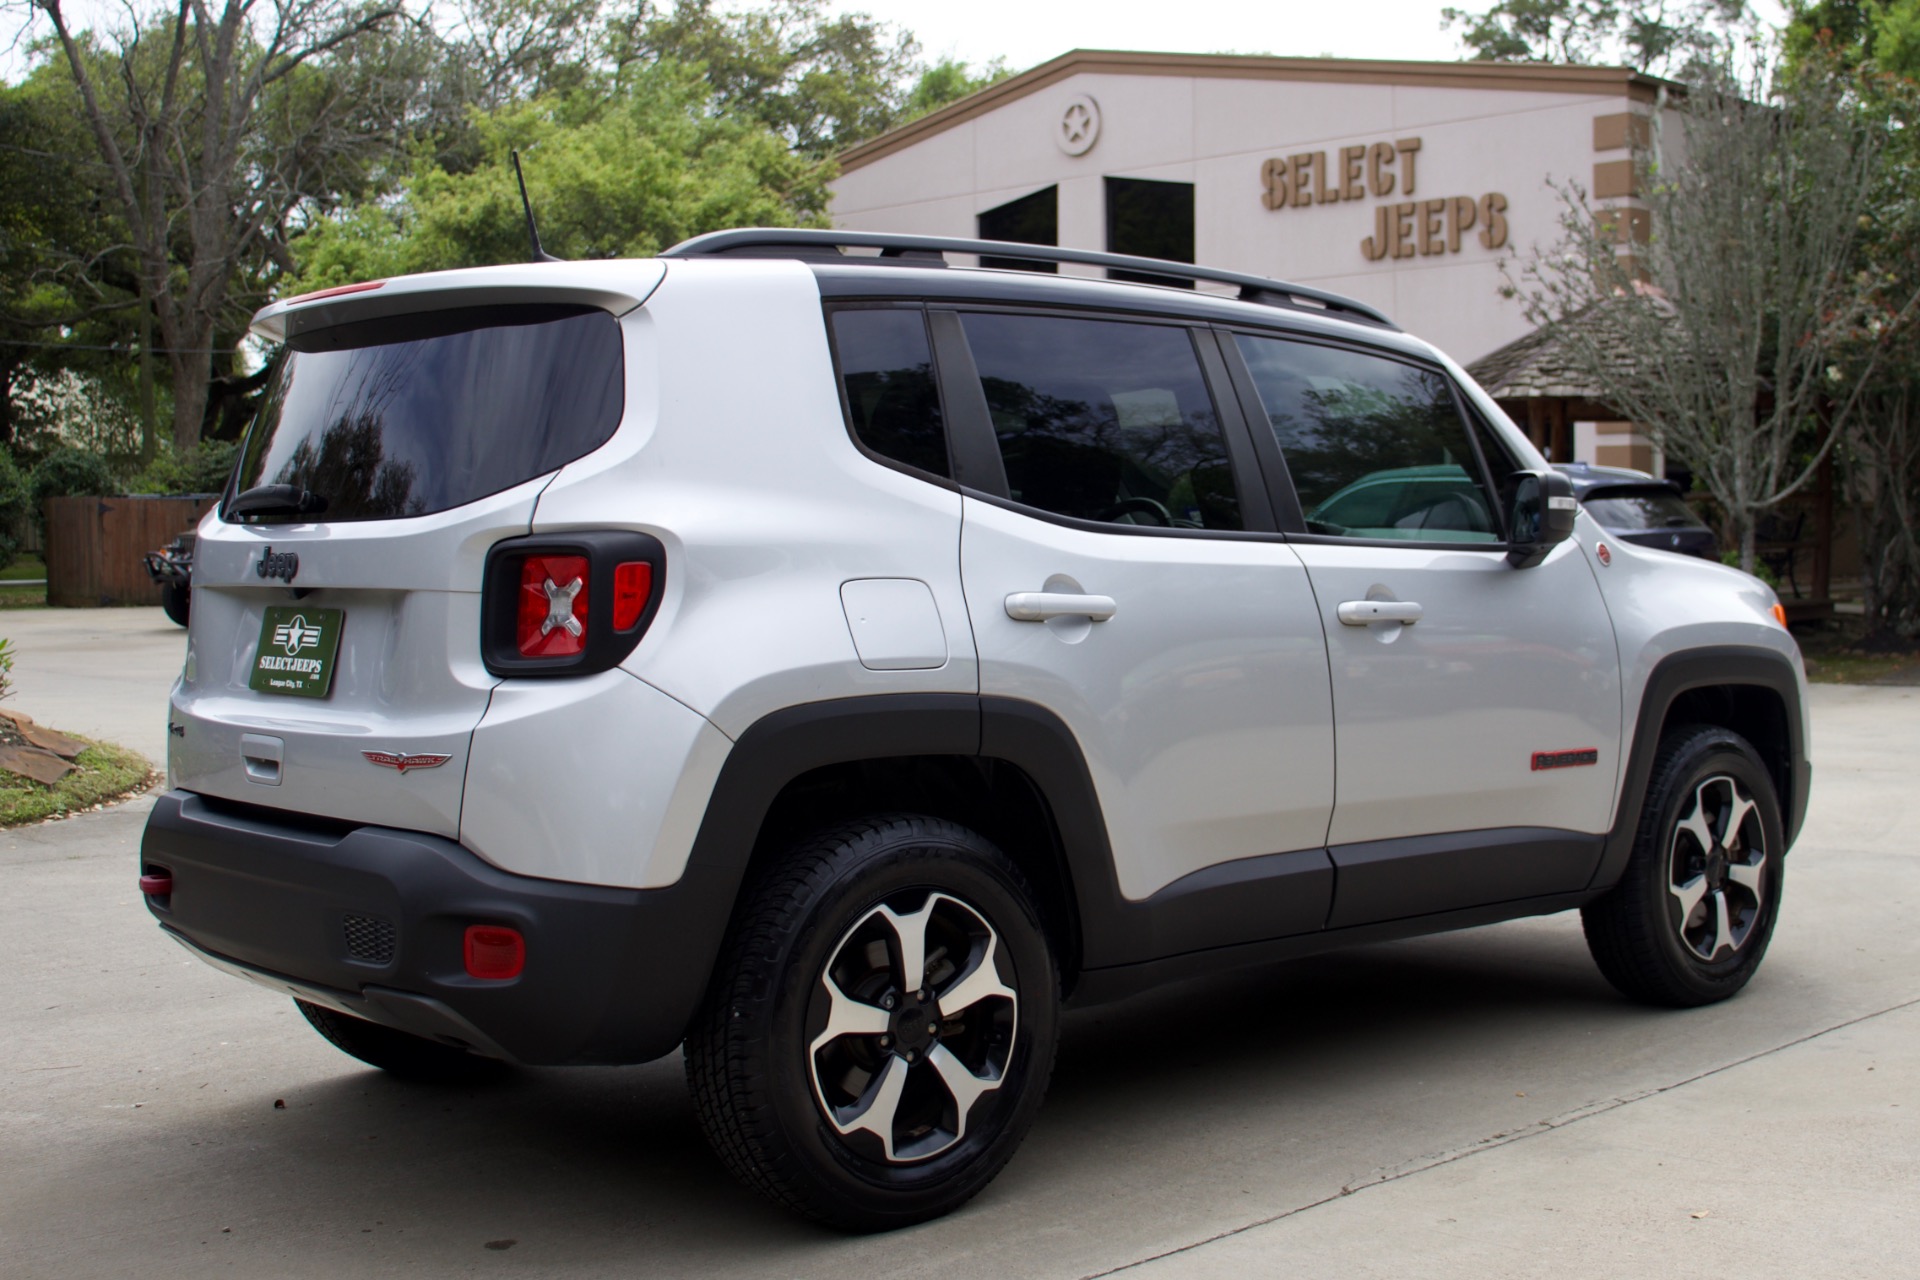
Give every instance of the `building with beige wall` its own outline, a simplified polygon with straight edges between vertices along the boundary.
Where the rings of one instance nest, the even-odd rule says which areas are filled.
[[[1563,203],[1554,186],[1573,181],[1614,206],[1635,206],[1629,142],[1640,137],[1663,84],[1627,69],[1475,63],[1416,63],[1077,50],[843,153],[830,213],[836,226],[866,230],[997,238],[1162,257],[1269,276],[1343,293],[1371,304],[1468,365],[1527,337],[1531,328],[1507,286],[1529,254],[1556,242]],[[1569,420],[1563,403],[1556,412],[1514,413],[1556,456],[1653,469],[1658,462],[1646,440],[1624,423]],[[1622,224],[1643,231],[1644,217]]]

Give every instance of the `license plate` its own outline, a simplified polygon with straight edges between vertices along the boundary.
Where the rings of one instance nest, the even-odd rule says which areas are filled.
[[[323,698],[329,694],[344,616],[342,609],[278,606],[266,608],[248,687],[262,694]]]

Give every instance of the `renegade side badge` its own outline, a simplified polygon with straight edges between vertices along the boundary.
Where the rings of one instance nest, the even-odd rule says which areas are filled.
[[[1598,756],[1597,748],[1532,753],[1531,761],[1531,771],[1538,771],[1577,766],[1589,766],[1597,764]]]
[[[433,768],[444,764],[451,756],[441,753],[426,753],[406,754],[381,751],[362,751],[363,757],[373,764],[394,769],[403,774],[410,769]]]

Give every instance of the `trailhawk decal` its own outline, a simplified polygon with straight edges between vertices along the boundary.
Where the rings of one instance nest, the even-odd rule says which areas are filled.
[[[450,755],[441,753],[426,753],[408,754],[380,751],[362,751],[363,757],[373,764],[394,769],[403,774],[409,769],[438,767],[450,759]]]
[[[338,609],[278,606],[265,609],[249,685],[254,692],[324,699],[329,694],[344,612]]]
[[[1532,753],[1531,771],[1540,771],[1567,767],[1596,765],[1598,760],[1598,750],[1593,748]]]

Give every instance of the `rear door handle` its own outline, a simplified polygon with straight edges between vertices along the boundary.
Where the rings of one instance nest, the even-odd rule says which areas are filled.
[[[1359,600],[1340,603],[1337,607],[1337,616],[1342,625],[1363,626],[1378,622],[1398,622],[1409,626],[1417,622],[1423,617],[1423,607],[1416,602],[1400,601]]]
[[[1005,612],[1013,620],[1043,622],[1053,618],[1085,617],[1093,621],[1104,621],[1114,617],[1117,603],[1109,596],[1044,592],[1010,593],[1005,599]]]

